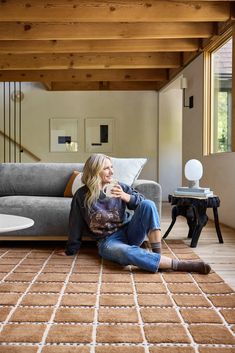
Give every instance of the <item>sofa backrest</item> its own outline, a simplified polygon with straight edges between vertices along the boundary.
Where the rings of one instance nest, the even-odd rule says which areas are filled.
[[[17,195],[54,196],[63,196],[64,191],[71,175],[74,170],[82,171],[84,163],[0,163],[0,196]]]

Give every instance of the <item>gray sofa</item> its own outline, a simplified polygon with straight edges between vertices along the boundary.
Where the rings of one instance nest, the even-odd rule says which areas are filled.
[[[68,230],[68,220],[71,201],[71,197],[64,197],[64,191],[72,173],[75,170],[82,171],[83,167],[83,163],[0,163],[0,214],[9,214],[22,216],[32,218],[35,223],[31,228],[7,233],[0,233],[0,240],[63,240],[67,238]],[[161,211],[161,188],[159,184],[153,181],[141,180],[137,179],[132,186],[147,197],[155,202],[160,213]]]

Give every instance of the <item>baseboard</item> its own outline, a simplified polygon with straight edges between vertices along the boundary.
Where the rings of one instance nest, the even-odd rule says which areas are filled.
[[[47,236],[43,235],[35,236],[30,236],[12,235],[0,235],[0,241],[14,241],[36,241],[63,241],[67,240],[68,237],[66,236]]]

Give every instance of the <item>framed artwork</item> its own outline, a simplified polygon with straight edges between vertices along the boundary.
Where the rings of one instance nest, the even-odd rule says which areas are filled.
[[[86,152],[91,152],[89,153],[96,152],[105,153],[109,152],[109,153],[113,151],[113,146],[114,124],[114,119],[110,118],[85,118],[85,140]]]
[[[50,121],[50,152],[77,152],[78,150],[78,121],[77,119],[65,118],[51,118]]]

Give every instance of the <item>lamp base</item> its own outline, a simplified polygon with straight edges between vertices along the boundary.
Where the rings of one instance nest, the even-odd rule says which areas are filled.
[[[191,188],[199,188],[199,180],[189,180],[188,183],[188,187]]]

